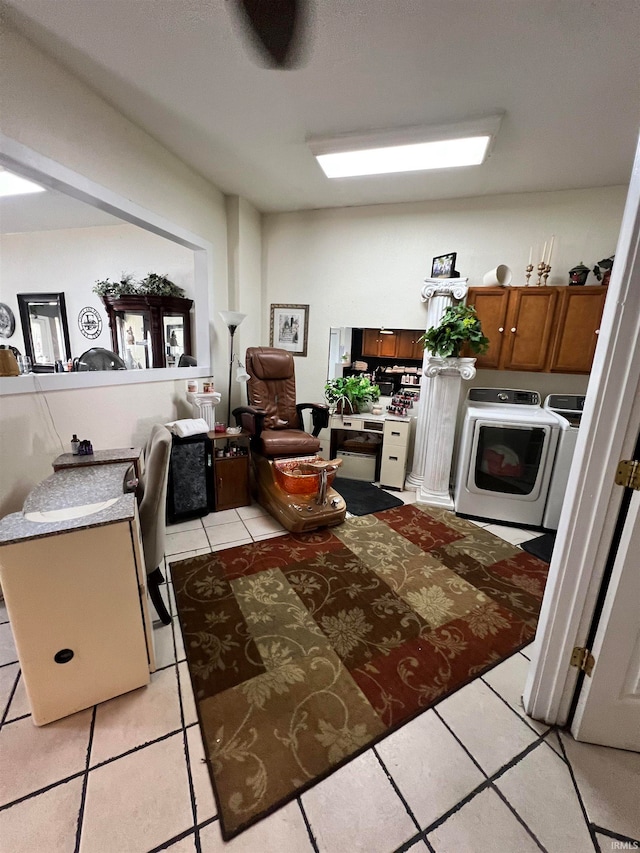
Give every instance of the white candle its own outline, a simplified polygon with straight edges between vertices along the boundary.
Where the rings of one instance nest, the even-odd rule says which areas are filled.
[[[547,242],[545,241],[542,254],[542,261],[540,261],[544,264],[545,263],[545,259],[546,253]]]
[[[530,251],[528,265],[531,265],[532,263],[532,246],[530,246]]]
[[[552,235],[551,241],[550,243],[549,254],[546,263],[548,265],[550,265],[551,256],[553,248],[554,243],[555,235]]]

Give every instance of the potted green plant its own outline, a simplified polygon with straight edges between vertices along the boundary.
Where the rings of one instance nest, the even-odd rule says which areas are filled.
[[[489,344],[488,338],[483,334],[480,321],[474,307],[461,304],[456,306],[451,306],[445,310],[439,324],[427,330],[419,340],[423,343],[424,347],[434,355],[442,358],[459,357],[463,345],[467,344],[473,354],[482,354],[487,351]]]
[[[139,295],[150,296],[185,297],[185,291],[170,280],[167,276],[150,273],[143,279],[139,281],[135,281],[132,274],[123,272],[120,281],[113,282],[109,279],[97,281],[93,289],[94,293],[104,297],[119,298],[123,296],[130,296]]]
[[[325,386],[325,399],[336,408],[337,413],[354,414],[365,410],[369,403],[378,401],[380,397],[380,390],[378,385],[372,383],[369,378],[362,376],[349,376],[347,377],[337,377],[327,382]]]
[[[120,281],[113,282],[108,278],[104,280],[96,281],[93,292],[101,296],[107,296],[116,298],[125,295],[133,295],[137,293],[137,285],[132,274],[123,272]]]

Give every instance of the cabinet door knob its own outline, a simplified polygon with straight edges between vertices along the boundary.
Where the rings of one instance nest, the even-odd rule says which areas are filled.
[[[516,332],[516,328],[514,327],[512,327],[511,330],[512,333],[515,333]]]
[[[600,331],[598,328],[596,331],[595,329],[595,334],[598,335],[599,335],[599,331]]]
[[[504,331],[504,327],[499,327],[498,331],[501,333],[505,332]]]

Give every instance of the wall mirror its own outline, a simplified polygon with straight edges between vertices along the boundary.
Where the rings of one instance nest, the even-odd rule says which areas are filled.
[[[98,280],[119,281],[123,273],[132,273],[137,281],[152,272],[166,276],[183,289],[192,304],[189,315],[191,335],[189,343],[184,317],[168,316],[162,346],[165,367],[152,362],[153,370],[85,371],[41,376],[39,387],[55,389],[158,381],[210,375],[209,298],[212,279],[212,243],[5,136],[0,133],[0,166],[43,186],[47,191],[0,200],[0,216],[3,263],[3,300],[18,314],[18,296],[40,295],[42,280],[63,282],[67,335],[61,318],[61,332],[53,320],[47,337],[43,316],[38,312],[38,332],[30,321],[17,328],[9,343],[28,354],[28,345],[34,347],[33,365],[40,364],[35,347],[44,345],[45,340],[62,341],[62,348],[40,373],[49,373],[57,360],[66,364],[94,346],[113,350],[111,329],[103,301],[92,289]],[[24,376],[20,382],[0,379],[0,394],[32,392],[35,380]],[[181,358],[188,350],[190,367],[178,367]],[[89,315],[92,323],[82,322]]]
[[[419,386],[424,352],[424,348],[419,339],[425,330],[415,329],[386,328],[381,327],[349,327],[331,328],[330,333],[328,366],[327,375],[329,380],[340,376],[363,375],[368,376],[379,385],[383,396],[389,396],[402,390]]]
[[[64,293],[29,293],[16,295],[21,319],[25,350],[25,354],[31,358],[33,371],[37,373],[54,372],[56,362],[62,362],[66,366],[71,356],[71,351]]]

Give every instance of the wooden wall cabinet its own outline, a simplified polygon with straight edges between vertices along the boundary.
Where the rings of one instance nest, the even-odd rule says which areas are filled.
[[[550,353],[548,370],[552,372],[589,374],[597,343],[600,325],[606,297],[607,286],[571,287],[567,286],[560,295],[557,312],[557,330]]]
[[[477,356],[476,368],[498,369],[500,364],[509,300],[510,290],[506,288],[469,288],[467,302],[475,307],[485,335],[490,341],[489,348],[485,354]],[[475,355],[466,346],[463,351],[464,357],[472,357]]]
[[[399,339],[397,343],[396,356],[401,359],[422,360],[424,355],[424,345],[418,340],[424,332],[417,330],[402,330],[398,333]]]
[[[486,354],[477,357],[476,368],[572,373],[589,373],[597,340],[597,333],[606,295],[606,287],[594,286],[580,288],[565,286],[556,287],[470,288],[467,301],[475,306],[485,334],[491,343]]]
[[[363,329],[362,346],[362,356],[396,358],[418,360],[422,360],[424,351],[422,344],[417,341],[424,332],[417,330],[390,330],[393,334],[382,334],[379,329],[368,329]]]

